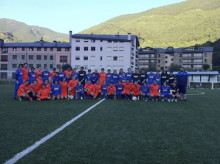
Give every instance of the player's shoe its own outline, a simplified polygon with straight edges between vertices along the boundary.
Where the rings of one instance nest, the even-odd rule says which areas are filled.
[[[176,102],[177,102],[177,99],[173,100]]]
[[[22,98],[19,98],[19,101],[22,101]]]
[[[169,102],[171,102],[169,98],[168,101]]]
[[[164,100],[165,99],[160,100],[163,102]]]

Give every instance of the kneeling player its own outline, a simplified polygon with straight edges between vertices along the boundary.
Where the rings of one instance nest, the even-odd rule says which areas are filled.
[[[101,98],[107,98],[107,92],[108,84],[107,86],[106,81],[104,81],[104,82],[101,89],[102,89],[101,94]]]
[[[131,89],[131,94],[133,97],[137,97],[137,100],[139,100],[140,93],[140,89],[141,87],[138,83],[138,81],[135,81],[134,84]]]
[[[51,89],[52,91],[52,100],[58,99],[59,101],[61,94],[61,86],[59,85],[57,80],[56,79],[54,86],[53,84]]]
[[[129,80],[127,80],[126,83],[123,83],[123,92],[122,93],[124,98],[129,100],[130,98],[131,100],[131,92],[130,94],[131,89],[134,84],[132,82],[131,84]]]
[[[161,97],[163,102],[165,98],[169,101],[167,102],[170,102],[171,95],[170,91],[170,87],[168,86],[166,82],[164,82],[163,86],[161,88]]]
[[[160,88],[156,81],[154,81],[154,84],[149,85],[150,90],[150,94],[152,101],[156,100],[157,102],[160,96],[160,92],[159,94]]]
[[[119,82],[116,86],[116,95],[117,99],[121,99],[122,98],[123,86],[121,82],[119,80]]]
[[[76,87],[76,99],[83,99],[84,97],[84,86],[80,83],[82,82],[78,82],[78,85]]]
[[[84,90],[86,94],[86,98],[90,98],[94,97],[94,88],[93,83],[92,85],[90,80],[87,80],[89,81],[85,84],[84,89]]]
[[[144,82],[144,83],[140,90],[141,91],[141,95],[143,100],[148,101],[150,94],[150,88],[148,87],[146,82]]]
[[[51,99],[50,94],[50,90],[46,88],[46,86],[47,85],[43,84],[41,90],[40,88],[37,94],[37,98],[38,96],[37,100],[50,100]]]
[[[27,79],[24,84],[21,84],[18,90],[17,96],[18,95],[20,101],[22,101],[24,99],[30,99],[28,100],[32,101],[32,97],[30,96],[33,94],[30,95],[31,92],[29,86],[29,82]]]
[[[94,98],[93,96],[94,100],[96,98],[100,98],[101,92],[101,85],[99,80],[97,80],[96,84],[93,85],[94,89]]]
[[[173,101],[177,102],[177,99],[180,98],[179,91],[179,90],[175,82],[170,86],[171,95],[172,99],[171,98],[172,103]]]
[[[110,82],[110,84],[107,89],[107,92],[108,98],[113,99],[117,98],[116,97],[116,89],[112,82]]]
[[[30,90],[31,93],[32,91],[32,97],[35,101],[37,98],[37,93],[39,89],[42,89],[40,88],[39,87],[37,83],[37,80],[35,80],[32,82],[34,83],[29,86]]]
[[[61,89],[62,90],[61,95],[61,99],[67,99],[68,95],[68,84],[64,77],[63,77],[60,83]]]

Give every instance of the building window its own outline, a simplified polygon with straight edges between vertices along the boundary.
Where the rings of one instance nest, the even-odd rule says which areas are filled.
[[[205,57],[207,57],[207,53],[205,53]]]
[[[8,60],[8,56],[6,55],[2,55],[1,58],[2,63],[3,62],[7,62]]]
[[[39,47],[38,46],[37,51],[41,51],[41,48]]]
[[[206,62],[204,63],[207,63],[207,59],[203,60]]]
[[[41,60],[41,55],[37,55],[37,60]]]
[[[160,60],[158,60],[158,63],[160,63]]]
[[[0,78],[3,79],[7,79],[7,72],[3,72],[1,73],[0,74],[1,74]]]
[[[91,70],[94,70],[95,68],[94,64],[93,66],[92,64],[90,67]]]
[[[33,60],[33,55],[29,55],[29,60]]]
[[[100,40],[100,42],[103,42],[103,40]]]
[[[113,51],[118,51],[118,47],[113,47]]]
[[[112,47],[107,47],[107,51],[110,52],[112,51]]]
[[[32,68],[33,66],[33,64],[29,64],[29,68]]]
[[[29,51],[33,51],[34,49],[35,48],[31,47],[30,46]]]
[[[61,51],[63,49],[59,47],[58,46],[57,51]]]
[[[112,57],[111,56],[107,56],[107,61],[111,61],[112,59]]]
[[[84,51],[88,51],[88,47],[84,47]]]
[[[53,69],[53,64],[50,64],[50,69]]]
[[[17,51],[17,47],[13,47],[13,51]]]
[[[119,56],[119,61],[124,61],[124,57],[123,56]]]
[[[80,58],[81,57],[77,56],[76,55],[75,60],[80,60]]]
[[[95,47],[91,47],[91,51],[95,51]]]
[[[95,56],[91,56],[90,59],[92,61],[96,60],[95,59]]]
[[[101,62],[103,58],[101,57],[103,56],[100,56],[100,60]]]
[[[84,42],[90,42],[88,40],[84,40]]]
[[[118,59],[118,57],[117,56],[113,56],[113,61],[117,61]]]
[[[88,56],[84,56],[84,60],[88,60]]]
[[[60,56],[60,63],[67,63],[67,56]]]
[[[52,48],[51,46],[50,51],[53,51],[53,47]]]
[[[90,41],[93,43],[95,43],[95,40],[93,39]]]
[[[12,64],[12,68],[17,68],[17,64]]]
[[[175,60],[173,59],[172,57],[171,61]]]
[[[47,68],[47,64],[44,64],[44,69]]]
[[[124,47],[119,47],[119,51],[124,51]]]
[[[53,60],[53,55],[51,55],[50,58],[50,60]]]
[[[12,57],[15,61],[17,59],[17,55],[13,55]]]
[[[165,63],[168,63],[168,61],[165,61]]]
[[[160,58],[160,54],[157,54],[158,58]]]
[[[44,60],[47,60],[47,55],[44,55]]]
[[[103,49],[104,48],[100,47],[100,51],[103,51]]]
[[[4,53],[8,53],[8,48],[1,48],[3,54]]]
[[[108,40],[108,43],[112,43],[112,40]]]
[[[44,51],[47,51],[47,48],[44,48]]]
[[[182,54],[179,54],[179,57],[182,57]]]
[[[1,64],[1,70],[7,70],[7,64]]]
[[[167,59],[168,57],[169,56],[164,57]]]
[[[69,48],[65,48],[65,51],[69,51]]]
[[[76,52],[77,51],[80,51],[80,47],[75,47]]]
[[[22,51],[25,51],[25,47],[22,47]]]
[[[77,39],[76,42],[80,42],[81,41]]]
[[[181,58],[180,60],[179,58],[179,62],[182,62]]]
[[[57,64],[57,69],[60,69],[61,67],[61,65],[59,64]]]
[[[25,55],[22,55],[22,60],[26,59],[25,58]]]

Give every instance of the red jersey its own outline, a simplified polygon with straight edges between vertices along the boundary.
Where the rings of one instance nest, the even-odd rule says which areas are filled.
[[[23,84],[21,85],[20,86],[17,93],[18,96],[21,97],[23,96],[23,91],[26,95],[29,89],[29,86],[27,86],[24,84]]]
[[[89,95],[94,92],[94,88],[93,84],[87,84],[89,83],[85,84],[84,88],[87,93],[87,95]]]
[[[72,72],[70,69],[69,71],[67,70],[64,71],[66,77],[68,74],[71,78]]]
[[[109,94],[115,94],[116,90],[115,86],[108,86],[107,91]]]
[[[124,85],[123,92],[127,92],[126,93],[131,91],[132,86],[135,86],[133,85],[135,84],[131,83],[126,84],[128,83],[122,83],[123,87]]]
[[[61,96],[65,96],[65,98],[68,94],[68,84],[65,80],[64,82],[60,82],[61,90],[62,91]]]
[[[53,80],[53,76],[57,75],[56,74],[56,72],[51,72],[49,76],[50,76],[51,82]]]
[[[139,85],[135,86],[134,84],[131,88],[131,91],[134,96],[138,96],[140,94],[140,90],[141,86]]]
[[[43,83],[42,79],[37,79],[37,85],[40,89],[41,88]]]
[[[35,79],[39,79],[38,78],[40,74],[42,77],[42,72],[40,71],[36,71],[35,74]]]
[[[20,69],[22,70],[23,76],[23,82],[26,82],[24,81],[29,80],[29,73],[28,69],[24,68]]]
[[[75,88],[78,83],[78,80],[70,80],[68,84],[68,88],[69,87]]]
[[[50,91],[49,90],[45,88],[46,89],[41,89],[37,92],[40,94],[39,99],[45,99],[49,97],[50,97]]]
[[[158,96],[160,87],[158,86],[160,85],[156,85],[152,84],[153,85],[149,85],[150,90],[152,95],[157,96]]]
[[[48,84],[45,84],[45,88],[49,90],[50,92],[51,90],[51,86],[48,82]]]
[[[93,86],[94,88],[94,92],[96,98],[101,91],[101,86],[103,85],[99,84],[94,84]]]
[[[39,88],[39,86],[37,85],[32,84],[28,87],[36,94],[38,92]]]
[[[103,84],[104,82],[105,80],[106,82],[106,73],[105,72],[101,72],[100,74],[99,72],[100,83]]]

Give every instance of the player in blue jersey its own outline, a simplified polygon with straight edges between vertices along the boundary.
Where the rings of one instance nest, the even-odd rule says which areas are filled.
[[[161,88],[161,77],[159,72],[157,72],[155,76],[155,81],[157,82],[157,86],[158,84]]]
[[[84,91],[84,87],[81,83],[80,81],[79,81],[75,89],[76,93],[76,99],[83,99],[85,96]]]
[[[54,85],[53,84],[51,88],[52,96],[52,100],[58,99],[59,101],[62,91],[61,90],[61,86],[59,85],[59,81],[57,80],[55,80]]]
[[[147,82],[144,82],[143,85],[140,90],[141,95],[143,100],[148,101],[149,99],[150,93],[150,89],[148,85],[147,86]]]
[[[114,70],[112,76],[112,81],[113,85],[116,85],[118,83],[119,79],[117,72],[117,70]]]
[[[110,69],[108,69],[107,71],[106,78],[106,82],[108,86],[112,81],[112,74]]]
[[[129,80],[130,84],[132,81],[132,75],[131,68],[128,68],[127,72],[128,71],[126,74],[126,79]]]
[[[117,99],[121,99],[123,94],[122,95],[123,91],[123,86],[121,82],[119,81],[117,85],[116,86],[116,97]]]
[[[55,81],[58,81],[59,84],[60,81],[59,72],[56,72],[55,76],[53,76],[53,84],[55,84]]]
[[[44,83],[46,81],[44,80],[49,80],[50,75],[50,71],[49,73],[47,66],[43,72],[42,73],[42,78]]]
[[[185,71],[183,67],[181,67],[180,70],[176,75],[177,86],[179,89],[180,99],[184,101],[186,101],[186,91],[188,85],[189,87],[189,81],[190,83],[189,78],[189,74]]]
[[[16,101],[17,93],[17,92],[21,84],[23,84],[23,74],[22,69],[23,65],[21,63],[18,67],[18,68],[15,72],[15,83],[14,94],[14,98]]]
[[[32,67],[30,72],[29,73],[29,84],[32,84],[34,82],[35,78],[35,69],[36,68]]]
[[[122,83],[126,83],[127,79],[126,78],[126,74],[123,72],[122,76],[119,78],[119,81]]]
[[[91,84],[96,84],[96,83],[99,79],[94,72],[93,74],[92,72],[92,77],[90,78]]]
[[[101,98],[107,98],[107,90],[108,86],[105,80],[103,84],[101,87]]]
[[[76,72],[77,70],[78,69],[74,68],[72,74],[72,76],[75,76],[75,79],[78,80],[78,73]]]
[[[91,70],[92,69],[89,69],[87,74],[86,75],[86,81],[87,83],[90,79],[91,80],[92,75]]]
[[[67,74],[65,78],[65,82],[66,80],[68,84],[69,82],[71,79],[71,78],[70,74]]]
[[[148,80],[147,84],[150,85],[154,84],[155,79],[155,75],[151,70],[150,73],[147,74],[148,78]]]
[[[64,73],[62,68],[60,69],[59,70],[59,80],[60,78],[59,82],[60,81],[65,77],[65,73]]]
[[[122,78],[124,72],[122,68],[119,70],[118,76],[119,80]]]
[[[163,87],[162,85],[160,90],[161,92],[161,96],[163,102],[165,98],[169,101],[167,102],[170,102],[171,95],[170,88],[167,84],[168,83],[164,82]]]

